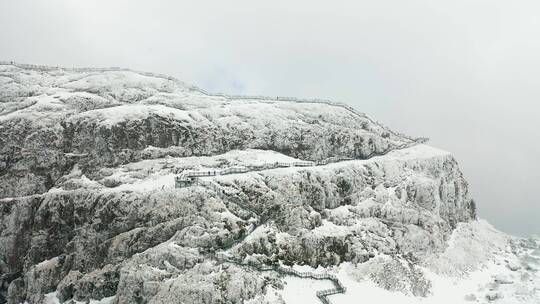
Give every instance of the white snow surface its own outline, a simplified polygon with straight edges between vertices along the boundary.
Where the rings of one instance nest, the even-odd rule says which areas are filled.
[[[512,250],[510,245],[512,240],[517,240],[497,230],[483,220],[460,224],[448,242],[448,248],[420,267],[425,276],[432,283],[431,294],[426,297],[416,297],[399,292],[393,292],[382,288],[369,279],[358,279],[360,268],[349,263],[344,263],[337,267],[326,269],[313,269],[307,266],[294,267],[299,270],[316,272],[327,271],[335,273],[347,289],[347,293],[333,295],[329,297],[333,304],[371,303],[432,304],[460,304],[481,303],[516,304],[540,303],[540,278],[537,271],[540,267],[538,251],[518,249]],[[317,291],[333,287],[329,281],[325,282],[308,279],[303,280],[287,276],[282,294],[288,304],[317,303],[315,295]],[[525,266],[521,270],[513,271],[507,265],[512,262]],[[537,264],[530,264],[530,257],[536,258]],[[538,239],[535,244],[540,244]]]
[[[99,300],[91,299],[88,301],[78,301],[74,300],[69,302],[69,303],[76,304],[113,304],[115,299],[114,295],[111,297],[107,297]],[[52,293],[45,294],[44,300],[43,303],[46,304],[61,304],[61,303],[56,294],[56,292],[52,292]]]

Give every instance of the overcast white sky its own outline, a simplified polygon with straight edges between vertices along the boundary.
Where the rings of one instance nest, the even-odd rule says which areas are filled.
[[[505,231],[517,234],[540,233],[540,160],[540,0],[463,0],[441,1],[430,0],[282,1],[150,1],[0,0],[0,59],[29,63],[68,66],[119,66],[169,74],[213,92],[326,98],[351,104],[395,129],[416,136],[430,136],[432,145],[451,151],[456,155],[469,182],[481,216]]]

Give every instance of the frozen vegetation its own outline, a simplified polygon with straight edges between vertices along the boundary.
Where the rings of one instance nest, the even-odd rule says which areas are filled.
[[[327,296],[332,303],[372,302],[385,303],[539,303],[540,240],[518,239],[497,231],[486,222],[477,220],[475,203],[470,197],[468,186],[453,155],[390,129],[348,106],[317,100],[213,95],[169,77],[120,69],[66,69],[0,63],[0,303],[252,303],[318,303],[317,292],[343,284],[347,292]],[[274,163],[304,163],[309,161],[323,165],[259,169],[246,172],[198,177],[198,183],[175,189],[175,176],[187,172],[231,172],[230,168],[252,168]]]

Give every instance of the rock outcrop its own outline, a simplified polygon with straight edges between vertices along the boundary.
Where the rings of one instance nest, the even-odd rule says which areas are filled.
[[[446,240],[459,223],[475,220],[476,212],[467,184],[452,155],[391,130],[349,107],[325,101],[212,95],[168,77],[119,69],[65,69],[0,63],[0,303],[42,303],[52,296],[60,301],[97,299],[117,303],[238,303],[259,298],[270,289],[279,290],[283,284],[280,274],[242,266],[242,260],[268,265],[302,265],[330,267],[346,262],[362,263],[377,255],[402,257],[411,263],[404,266],[391,259],[382,269],[405,269],[415,277],[411,284],[406,283],[412,294],[422,296],[428,294],[429,285],[411,265],[446,248]],[[174,176],[185,170],[212,170],[277,162],[312,161],[345,157],[353,159],[315,167],[275,169],[203,178],[207,183],[181,188],[174,188]],[[229,255],[234,263],[216,259],[217,252]],[[375,273],[373,279],[387,274]]]

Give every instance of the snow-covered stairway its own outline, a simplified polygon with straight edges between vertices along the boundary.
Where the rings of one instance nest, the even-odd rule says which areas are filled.
[[[228,255],[221,253],[217,253],[214,257],[219,263],[228,263],[255,268],[259,271],[274,271],[284,275],[289,275],[301,278],[320,280],[329,280],[336,286],[333,288],[317,291],[316,295],[323,304],[332,304],[328,297],[335,294],[346,293],[346,288],[336,276],[332,274],[324,273],[302,272],[289,267],[285,267],[281,265],[266,265],[252,261],[245,262],[236,260]]]

